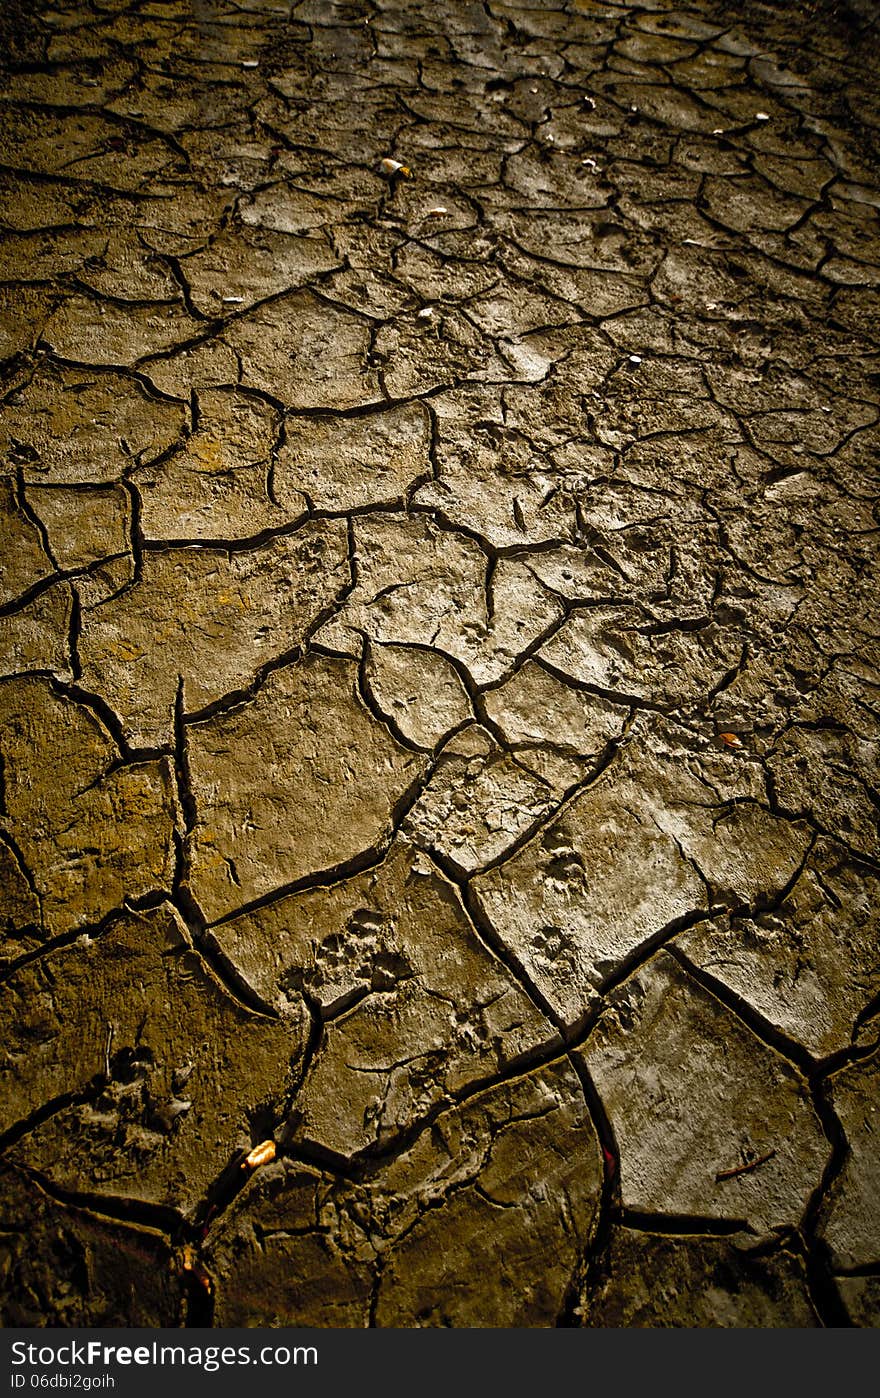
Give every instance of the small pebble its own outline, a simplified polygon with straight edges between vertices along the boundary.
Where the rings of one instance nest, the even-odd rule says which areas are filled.
[[[408,167],[393,158],[385,157],[380,161],[379,168],[381,174],[388,178],[398,175],[405,177],[409,177],[411,172]]]
[[[253,1148],[242,1163],[242,1169],[255,1169],[275,1159],[276,1153],[276,1146],[274,1141],[270,1139]]]

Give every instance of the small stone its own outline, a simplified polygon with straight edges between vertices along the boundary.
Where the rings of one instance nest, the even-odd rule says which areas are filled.
[[[274,1140],[268,1139],[252,1149],[242,1163],[242,1169],[254,1170],[274,1160],[276,1156],[276,1146]]]
[[[386,157],[381,160],[379,164],[379,171],[386,178],[400,177],[407,178],[411,177],[411,171],[407,166],[392,158]]]

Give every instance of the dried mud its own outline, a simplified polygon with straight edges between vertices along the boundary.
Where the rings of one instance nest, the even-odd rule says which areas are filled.
[[[0,1304],[5,1325],[877,1326],[880,1267],[878,857],[880,648],[877,631],[880,207],[876,5],[608,2],[61,0],[4,7],[0,93],[0,1019]],[[275,1157],[252,1167],[247,1153],[270,1139]]]

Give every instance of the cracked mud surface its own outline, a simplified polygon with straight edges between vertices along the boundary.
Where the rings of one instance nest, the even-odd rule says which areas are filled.
[[[297,4],[256,0],[62,0],[4,7],[0,96],[0,890],[0,1304],[5,1325],[630,1326],[876,1326],[880,1320],[880,960],[878,954],[880,663],[876,614],[880,396],[877,6],[724,4],[719,0]],[[275,1159],[251,1168],[247,1153],[271,1139]]]

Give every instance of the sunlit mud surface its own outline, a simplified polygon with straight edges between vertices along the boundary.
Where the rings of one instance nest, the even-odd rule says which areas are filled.
[[[880,1321],[877,489],[880,408],[877,9],[873,4],[592,3],[80,0],[4,7],[0,96],[0,454],[0,934],[0,1291],[5,1325],[630,1326],[874,1326]]]

